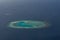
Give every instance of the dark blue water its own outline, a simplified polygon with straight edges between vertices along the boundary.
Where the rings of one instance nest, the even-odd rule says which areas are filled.
[[[60,40],[60,1],[58,0],[0,0],[0,40]],[[48,28],[38,29],[16,29],[10,28],[8,27],[8,23],[12,21],[17,21],[18,20],[36,20],[40,21],[41,20],[46,21],[51,24]]]

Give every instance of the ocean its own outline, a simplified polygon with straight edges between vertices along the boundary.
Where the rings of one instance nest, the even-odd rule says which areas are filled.
[[[58,0],[0,0],[0,40],[60,40],[60,1]],[[11,22],[15,21],[19,21],[17,20],[34,20],[41,21],[45,21],[50,24],[47,28],[43,28],[41,29],[42,28],[36,29],[18,29],[14,28],[16,29],[13,28],[9,28],[8,24]]]

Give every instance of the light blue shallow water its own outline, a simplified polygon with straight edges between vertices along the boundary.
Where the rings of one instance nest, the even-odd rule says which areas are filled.
[[[60,40],[60,1],[58,0],[29,0],[31,1],[27,0],[18,0],[12,1],[14,0],[9,1],[5,0],[7,1],[1,0],[0,3],[0,40]],[[27,30],[23,29],[16,29],[8,28],[7,24],[12,21],[17,21],[18,20],[35,20],[40,21],[41,20],[49,22],[51,25],[50,27],[42,29],[25,29]]]
[[[49,25],[47,22],[42,21],[38,21],[26,20],[19,20],[21,21],[17,21],[11,22],[9,23],[9,27],[14,28],[28,28],[26,29],[31,28],[44,28]]]

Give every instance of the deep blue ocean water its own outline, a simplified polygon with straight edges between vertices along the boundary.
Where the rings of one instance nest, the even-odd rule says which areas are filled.
[[[0,0],[0,40],[60,40],[60,1],[58,0]],[[19,29],[9,28],[8,26],[9,22],[16,21],[19,20],[33,20],[42,21],[40,20],[48,22],[50,25],[48,28],[36,29]]]

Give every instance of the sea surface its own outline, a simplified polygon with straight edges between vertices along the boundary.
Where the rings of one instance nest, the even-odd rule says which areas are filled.
[[[60,1],[58,0],[0,0],[0,40],[60,40]],[[19,29],[13,28],[9,28],[9,26],[8,26],[10,22],[16,21],[20,21],[18,20],[34,20],[41,21],[45,21],[49,24],[51,24],[49,26],[45,28],[33,29]]]

